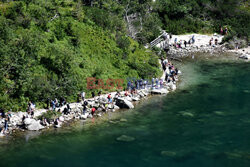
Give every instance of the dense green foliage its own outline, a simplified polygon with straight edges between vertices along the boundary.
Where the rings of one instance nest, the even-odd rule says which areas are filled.
[[[86,90],[86,77],[93,77],[100,78],[105,80],[109,78],[120,78],[125,80],[128,77],[140,77],[145,78],[159,75],[159,67],[157,57],[152,52],[145,49],[135,41],[128,37],[123,31],[119,31],[104,29],[90,17],[86,17],[81,1],[61,0],[28,0],[24,1],[13,1],[0,4],[0,54],[1,58],[0,65],[0,108],[13,108],[13,110],[24,109],[29,100],[34,101],[39,106],[44,103],[47,98],[52,98],[64,96],[69,101],[76,101],[77,94],[83,90],[90,94],[90,91]],[[107,23],[112,28],[111,23]]]
[[[206,33],[219,32],[221,26],[229,28],[228,40],[234,36],[249,38],[250,17],[249,0],[154,0],[37,0],[5,0],[0,3],[0,92],[0,107],[18,110],[26,107],[27,101],[32,100],[39,106],[48,98],[64,96],[70,101],[76,100],[77,93],[86,89],[86,77],[94,77],[103,79],[114,78],[140,77],[145,78],[160,75],[157,58],[152,51],[147,50],[142,46],[157,37],[162,29],[174,34],[191,33]]]
[[[193,33],[207,33],[220,32],[220,27],[227,27],[231,36],[249,37],[250,33],[250,21],[249,23],[250,15],[250,0],[154,0],[118,0],[114,1],[110,0],[83,0],[84,4],[93,7],[88,9],[93,11],[98,9],[99,13],[105,13],[105,17],[107,19],[101,19],[104,15],[99,15],[96,11],[95,19],[96,23],[101,26],[113,29],[116,29],[121,26],[120,22],[111,27],[107,27],[105,23],[115,18],[119,17],[122,19],[125,15],[127,10],[128,15],[136,15],[137,19],[135,21],[131,20],[136,30],[135,39],[142,43],[150,42],[153,39],[159,34],[159,30],[163,29],[174,34]],[[142,20],[142,24],[140,24],[140,20]],[[88,15],[89,12],[85,13]]]

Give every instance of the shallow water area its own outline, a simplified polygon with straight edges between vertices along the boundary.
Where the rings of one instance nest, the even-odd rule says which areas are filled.
[[[238,166],[243,167],[250,167],[250,144],[249,140],[250,134],[250,92],[250,64],[230,56],[210,55],[202,57],[187,58],[182,62],[174,62],[175,65],[180,68],[183,74],[181,81],[176,92],[171,93],[166,96],[156,96],[138,104],[134,110],[123,110],[107,115],[101,120],[92,120],[85,122],[80,121],[60,129],[54,129],[44,132],[32,132],[12,138],[8,143],[0,143],[0,166],[26,167],[33,166],[87,166],[137,166],[150,167],[154,166],[199,167],[223,166],[232,167]]]

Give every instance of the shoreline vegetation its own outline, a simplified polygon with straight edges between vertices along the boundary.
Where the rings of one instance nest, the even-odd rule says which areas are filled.
[[[1,129],[0,136],[5,136],[19,130],[24,131],[24,130],[37,131],[44,129],[49,129],[50,127],[59,128],[65,123],[74,120],[85,120],[101,117],[109,112],[114,112],[120,109],[129,109],[134,108],[134,105],[141,100],[146,98],[150,95],[155,94],[166,94],[172,91],[176,90],[176,83],[178,80],[178,76],[181,72],[171,64],[171,62],[167,59],[163,58],[159,60],[163,73],[162,77],[160,79],[152,78],[151,83],[146,80],[139,80],[133,83],[133,81],[128,81],[126,91],[111,92],[106,94],[101,94],[101,90],[97,96],[92,92],[92,98],[85,99],[85,93],[80,95],[79,103],[66,103],[66,99],[60,99],[61,106],[57,99],[47,104],[49,109],[36,109],[34,104],[30,103],[27,112],[8,112],[4,114],[0,120]],[[213,54],[218,53],[218,48],[224,47],[219,44],[205,44],[210,37],[218,37],[218,43],[222,41],[223,37],[215,34],[210,36],[197,34],[192,34],[190,35],[184,35],[172,36],[173,39],[168,38],[170,46],[170,52],[168,55],[169,59],[173,59],[173,56],[182,58],[197,53],[208,53]],[[227,53],[231,52],[241,56],[244,55],[249,55],[249,52],[242,52],[242,49],[234,50],[222,49],[219,53],[223,52]],[[189,46],[181,46],[181,43],[189,38],[199,41],[197,42],[193,41]],[[161,43],[156,47],[161,47]],[[211,48],[203,50],[207,47]],[[180,41],[176,42],[178,38]],[[8,131],[5,130],[7,126]]]
[[[105,114],[116,111],[119,109],[130,109],[134,108],[135,103],[151,95],[157,95],[166,94],[172,91],[176,90],[176,83],[178,80],[178,76],[181,72],[171,64],[171,62],[166,59],[162,59],[160,62],[163,70],[163,74],[161,78],[152,78],[151,82],[144,80],[130,81],[128,82],[126,91],[118,92],[111,92],[107,94],[101,94],[101,91],[96,97],[93,92],[92,98],[85,99],[85,92],[81,93],[80,99],[78,103],[67,103],[63,101],[60,106],[57,99],[53,100],[51,104],[47,107],[50,109],[36,109],[34,104],[30,102],[28,106],[27,112],[8,112],[3,115],[3,111],[0,121],[2,125],[0,136],[4,136],[12,133],[18,130],[38,131],[43,129],[47,129],[51,127],[60,128],[62,124],[73,120],[82,120],[93,119],[97,117],[101,117]]]
[[[32,111],[35,107],[31,101],[35,103],[37,108],[44,108],[47,98],[63,97],[58,101],[74,102],[79,92],[83,90],[88,98],[91,94],[86,88],[86,78],[93,77],[98,79],[119,78],[124,80],[131,77],[147,79],[159,76],[161,72],[159,67],[158,58],[166,56],[163,51],[158,55],[153,51],[144,47],[158,36],[162,30],[179,35],[170,39],[170,48],[164,48],[167,53],[167,58],[174,59],[198,52],[208,52],[212,53],[223,52],[229,52],[227,48],[236,49],[230,52],[242,53],[240,57],[249,60],[249,47],[246,51],[241,48],[248,46],[249,38],[249,21],[250,16],[248,2],[241,0],[221,0],[217,2],[210,0],[202,1],[192,0],[188,2],[180,0],[159,0],[155,1],[149,0],[100,1],[94,0],[75,1],[71,0],[39,0],[35,1],[25,0],[14,0],[9,1],[3,0],[0,4],[0,54],[1,58],[0,65],[0,105],[2,116],[7,117],[0,122],[5,129],[11,129],[10,117],[17,117],[20,122],[14,121],[13,126],[23,125],[23,112],[6,112],[10,111],[25,111],[30,100],[29,107]],[[43,118],[47,117],[62,118],[60,112],[46,112],[45,109],[38,112],[30,113],[35,117],[41,116],[42,124],[47,125],[48,121]],[[43,126],[36,120],[27,118],[26,123],[32,129],[39,129]],[[226,36],[221,42],[222,36],[214,34],[203,39],[203,35],[193,34],[185,37],[177,34],[194,33],[210,34],[214,32],[221,33]],[[73,103],[67,107],[68,113],[73,108],[84,106]],[[60,119],[53,120],[56,124],[60,124]],[[142,91],[141,94],[152,93]],[[201,41],[205,42],[197,46]]]

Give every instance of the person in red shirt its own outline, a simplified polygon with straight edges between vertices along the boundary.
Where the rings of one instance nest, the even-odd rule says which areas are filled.
[[[92,107],[91,112],[92,116],[93,116],[96,110],[95,107]]]
[[[107,98],[110,100],[111,98],[111,94],[109,94]]]

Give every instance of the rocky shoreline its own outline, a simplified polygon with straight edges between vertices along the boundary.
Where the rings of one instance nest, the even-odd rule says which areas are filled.
[[[171,37],[168,35],[165,41],[163,41],[156,45],[158,47],[163,48],[165,47],[167,42],[167,53],[170,57],[175,58],[181,58],[189,56],[193,56],[196,53],[208,53],[212,54],[229,53],[233,53],[237,55],[238,57],[243,59],[250,60],[250,47],[238,49],[228,49],[229,47],[228,48],[229,43],[221,44],[224,37],[224,36],[214,33],[216,34],[210,35],[193,34],[185,35],[172,35]],[[239,47],[234,44],[230,44],[235,46],[232,47]],[[186,41],[186,47],[184,43],[184,42]],[[194,41],[191,40],[193,39]]]
[[[145,99],[151,95],[158,95],[167,94],[172,91],[176,90],[176,82],[172,81],[168,83],[164,80],[168,70],[165,70],[161,78],[164,81],[162,87],[157,87],[160,85],[154,85],[152,89],[152,85],[147,85],[146,88],[138,90],[135,94],[126,95],[127,91],[119,92],[120,96],[117,96],[117,92],[113,92],[101,95],[94,98],[85,99],[88,103],[88,110],[84,113],[82,112],[83,108],[83,103],[70,103],[69,105],[70,111],[67,115],[62,112],[68,106],[66,105],[56,108],[55,112],[59,112],[61,114],[58,118],[57,125],[54,121],[45,125],[39,117],[41,118],[41,116],[49,111],[48,109],[36,109],[32,117],[25,112],[10,112],[11,117],[8,123],[8,128],[9,134],[18,130],[25,131],[25,130],[32,131],[38,131],[43,129],[47,129],[52,127],[57,128],[61,127],[64,124],[73,120],[86,120],[91,119],[94,117],[101,117],[109,112],[114,112],[120,109],[132,109],[137,104],[135,103]],[[238,57],[250,60],[249,52],[250,54],[249,47],[245,50],[241,49],[237,50],[231,50],[226,49],[225,45],[213,44],[210,45],[207,40],[212,38],[217,40],[219,44],[222,40],[223,36],[215,34],[212,36],[202,35],[196,34],[195,36],[193,35],[174,36],[169,40],[170,47],[168,53],[169,56],[173,58],[182,58],[188,56],[192,56],[196,53],[234,53],[240,56]],[[193,36],[196,42],[189,44],[185,47],[176,47],[175,43],[176,39],[183,41],[190,39]],[[98,111],[94,114],[96,115],[91,114],[91,107],[100,108],[100,105],[106,106],[106,112],[96,110]],[[5,121],[2,117],[0,120],[0,127],[3,127]],[[110,95],[113,100],[114,98],[114,103],[109,103],[108,96]],[[0,136],[4,136],[6,135],[0,132]],[[178,81],[178,78],[175,79]]]
[[[113,92],[106,94],[101,95],[94,98],[85,99],[88,103],[88,109],[84,114],[83,109],[83,101],[78,103],[69,103],[70,112],[66,114],[63,113],[64,109],[67,108],[67,105],[62,106],[55,109],[55,113],[60,112],[57,123],[53,121],[48,124],[44,124],[41,118],[44,114],[52,110],[44,109],[35,109],[33,117],[26,112],[8,112],[11,116],[8,122],[8,134],[0,133],[0,136],[6,136],[11,134],[17,131],[39,131],[45,129],[56,128],[60,128],[62,125],[72,121],[73,120],[85,120],[101,117],[106,114],[110,112],[114,112],[120,109],[131,109],[135,107],[136,103],[142,100],[147,98],[152,95],[165,95],[172,91],[176,90],[176,82],[171,82],[168,83],[164,81],[162,85],[154,84],[153,87],[149,84],[143,89],[136,90],[136,93],[132,94],[127,94],[127,91],[119,92],[119,96],[117,96],[117,92]],[[94,115],[91,112],[91,107],[98,108]],[[1,118],[0,121],[0,127],[3,127],[5,119]],[[98,110],[101,106],[107,106],[105,113],[103,110]],[[108,96],[110,96],[114,101],[113,103],[109,103]],[[166,76],[164,71],[162,78]],[[176,81],[179,79],[176,76]]]

